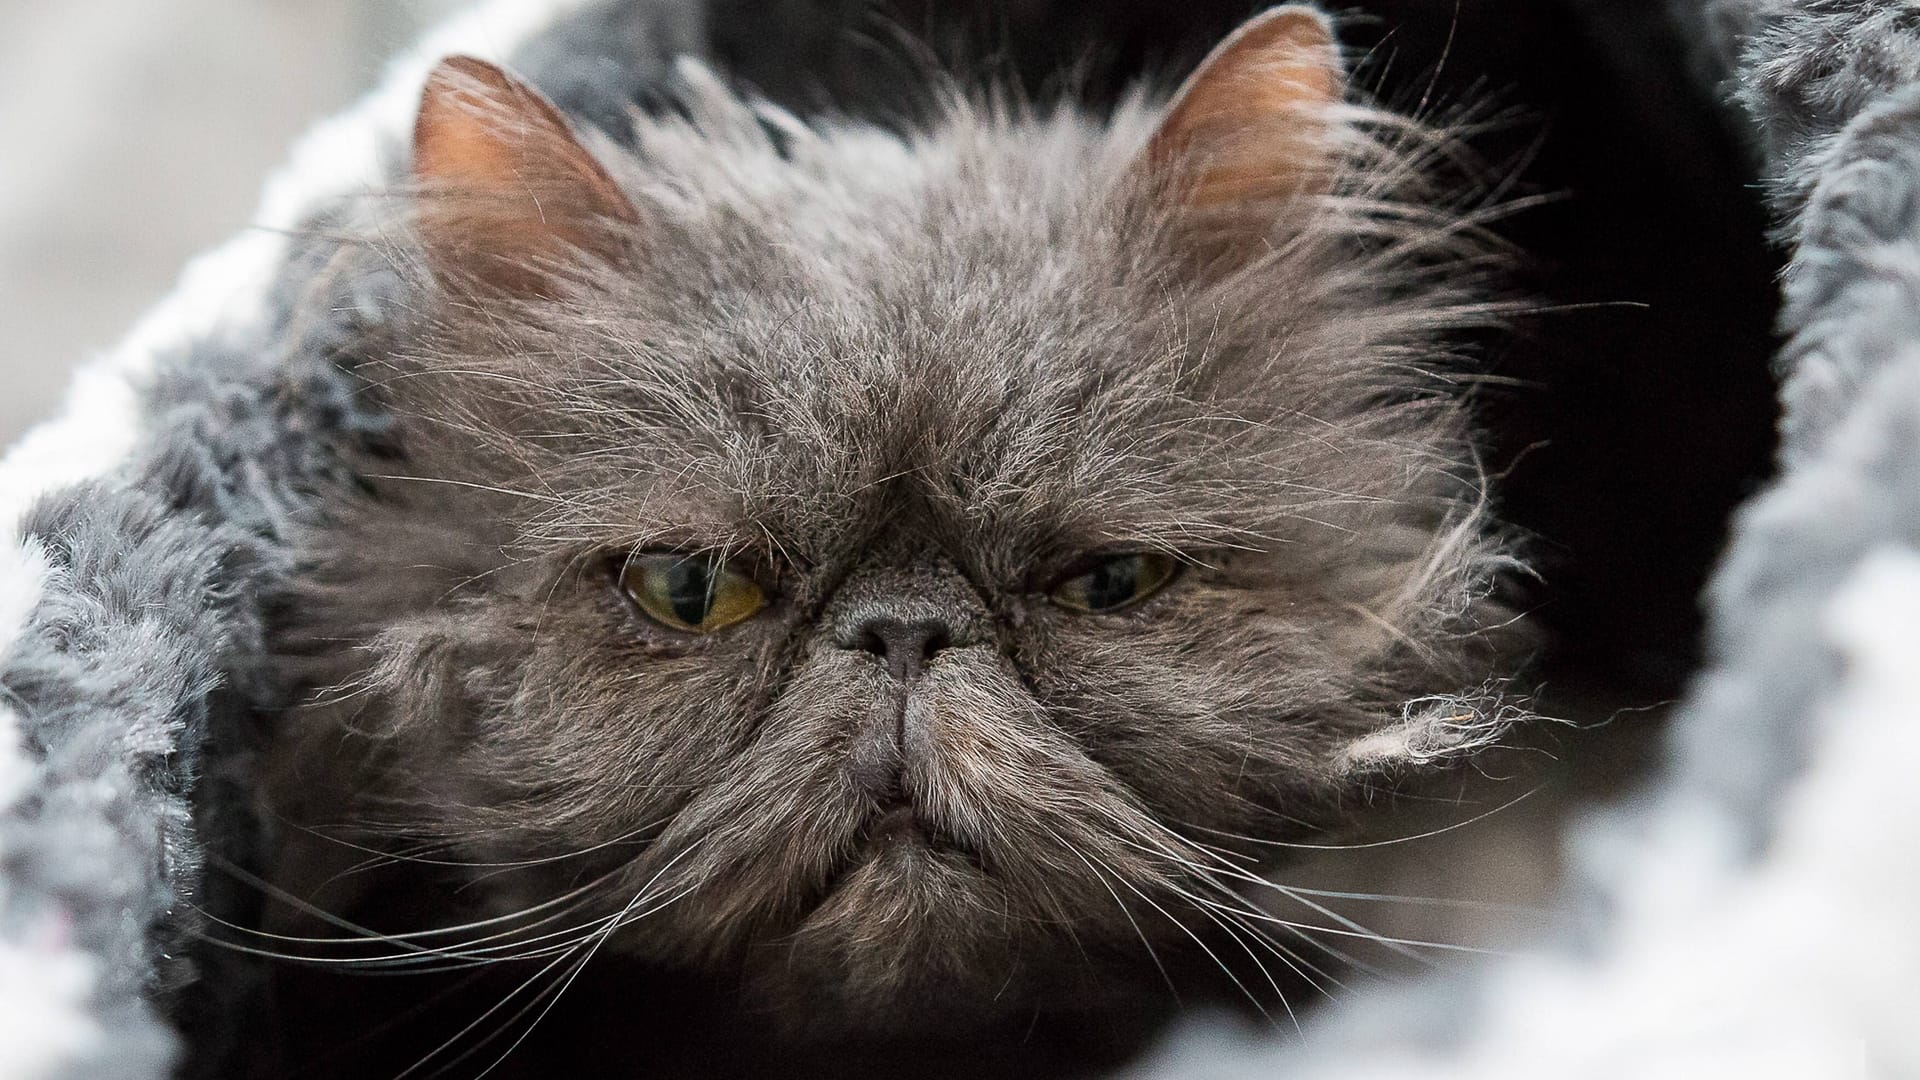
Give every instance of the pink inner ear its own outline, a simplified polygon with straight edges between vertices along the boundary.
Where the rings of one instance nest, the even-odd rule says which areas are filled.
[[[1146,150],[1146,166],[1164,175],[1186,171],[1182,191],[1190,206],[1213,207],[1244,201],[1263,201],[1326,190],[1331,174],[1331,110],[1343,96],[1345,82],[1334,39],[1326,20],[1312,9],[1289,5],[1256,16],[1214,49],[1182,87]]]
[[[581,145],[560,113],[536,91],[492,64],[465,56],[442,60],[427,80],[414,132],[414,174],[422,190],[417,207],[421,236],[438,273],[520,293],[547,293],[551,269],[577,250],[610,259],[620,254],[604,226],[609,222],[636,223],[639,215],[598,161]]]

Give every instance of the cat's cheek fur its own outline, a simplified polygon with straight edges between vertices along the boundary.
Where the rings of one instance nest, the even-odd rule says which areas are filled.
[[[765,693],[761,681],[731,674],[773,663],[783,633],[772,621],[709,640],[647,626],[598,580],[562,580],[516,598],[458,605],[445,615],[401,622],[375,644],[384,657],[367,675],[365,688],[383,704],[369,714],[387,726],[374,732],[435,766],[391,779],[386,797],[415,806],[409,827],[442,833],[465,849],[503,858],[565,854],[598,842],[634,841],[712,778],[751,736]]]

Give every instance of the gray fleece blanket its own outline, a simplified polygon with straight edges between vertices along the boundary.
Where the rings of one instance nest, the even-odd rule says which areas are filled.
[[[1583,823],[1567,837],[1585,929],[1520,956],[1374,987],[1316,1013],[1301,1038],[1265,1042],[1199,1021],[1176,1035],[1139,1075],[1363,1077],[1920,1075],[1920,931],[1906,898],[1920,879],[1920,788],[1902,774],[1920,745],[1920,2],[1887,0],[1676,0],[1674,19],[1750,130],[1791,256],[1779,366],[1785,415],[1777,477],[1744,508],[1708,596],[1710,652],[1673,726],[1664,768],[1643,800]],[[338,448],[381,438],[383,419],[359,407],[334,355],[359,321],[380,318],[380,282],[324,320],[309,319],[300,288],[317,254],[292,237],[330,202],[379,187],[397,165],[419,85],[432,58],[458,51],[507,60],[576,112],[594,108],[593,86],[637,81],[697,40],[692,5],[575,0],[499,0],[435,33],[365,103],[312,133],[268,190],[254,230],[200,259],[122,345],[77,376],[64,413],[32,432],[0,462],[0,1078],[166,1076],[191,1038],[219,1029],[223,972],[187,949],[208,911],[235,910],[210,867],[249,849],[243,767],[261,721],[288,692],[263,658],[262,631],[286,568],[288,524],[341,480]]]

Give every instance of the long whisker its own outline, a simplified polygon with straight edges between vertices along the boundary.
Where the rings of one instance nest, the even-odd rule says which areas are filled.
[[[463,1038],[495,1013],[504,1008],[516,997],[548,972],[566,961],[570,954],[562,953],[512,989],[495,1004],[412,1064],[396,1075],[395,1080],[401,1080],[416,1073],[433,1059]],[[457,1058],[446,1067],[457,1063],[463,1058]]]
[[[203,940],[229,950],[316,965],[337,965],[369,968],[403,966],[431,959],[476,957],[490,952],[527,945],[553,935],[524,938],[518,936],[567,915],[583,903],[585,895],[611,877],[612,873],[553,899],[512,912],[452,927],[395,934],[372,933],[353,937],[310,937],[278,934],[237,924],[202,910],[202,914],[217,926],[263,940],[318,946],[360,946],[383,942],[399,946],[404,950],[396,953],[342,957],[319,956],[266,950],[208,935]],[[414,942],[431,937],[473,930],[521,919],[551,907],[559,908],[538,920],[494,933],[445,945],[421,945]],[[514,938],[511,945],[486,947],[486,943]]]
[[[1329,927],[1286,920],[1270,912],[1235,907],[1238,916],[1286,928],[1343,963],[1364,967],[1351,957],[1314,938],[1314,934],[1349,937],[1378,944],[1416,963],[1431,964],[1431,958],[1413,950],[1420,948],[1490,955],[1508,955],[1499,950],[1449,943],[1412,940],[1385,935],[1304,896],[1295,895],[1285,886],[1250,873],[1210,852],[1205,846],[1194,848],[1196,854],[1209,855],[1218,865],[1217,870],[1203,867],[1154,837],[1143,837],[1154,845],[1146,848],[1117,830],[1116,839],[1145,852],[1170,859],[1183,866],[1198,879],[1211,881],[1226,894],[1243,903],[1243,899],[1219,883],[1218,878],[1222,873],[1235,880],[1278,891],[1340,925]],[[1159,828],[1184,846],[1192,847],[1176,834],[1154,823]],[[1128,823],[1115,820],[1114,825],[1123,827]],[[1183,893],[1191,900],[1198,899]]]
[[[1226,904],[1198,896],[1174,883],[1167,883],[1176,894],[1207,911],[1216,911],[1229,915],[1244,929],[1257,935],[1280,960],[1323,994],[1333,995],[1313,979],[1314,975],[1340,986],[1339,981],[1285,945],[1245,921],[1245,917],[1259,914],[1246,906],[1246,900],[1217,879],[1213,871],[1182,855],[1149,835],[1142,838],[1154,842],[1159,854],[1172,860],[1189,874],[1194,882],[1219,893],[1231,902]],[[1309,938],[1297,928],[1289,927],[1315,947],[1352,966],[1366,967],[1349,957]],[[1152,855],[1156,852],[1132,843],[1122,835],[1121,840]],[[1167,831],[1156,822],[1146,819],[1156,828]],[[1174,839],[1186,843],[1182,837],[1169,833]],[[1117,827],[1125,824],[1116,820]]]
[[[1514,806],[1539,792],[1542,787],[1536,786],[1501,804],[1467,819],[1417,834],[1380,840],[1347,844],[1292,842],[1267,839],[1181,822],[1182,827],[1260,846],[1292,849],[1330,851],[1361,850],[1383,847],[1426,839],[1472,825]]]
[[[698,881],[660,904],[635,914],[635,908],[645,901],[661,878],[681,859],[700,845],[696,844],[683,849],[660,867],[619,911],[603,919],[604,928],[557,950],[555,957],[511,990],[499,1001],[395,1077],[400,1080],[415,1073],[501,1010],[533,984],[584,951],[552,992],[552,998],[535,1022],[542,1018],[606,941],[622,926],[661,909],[698,888]],[[437,1075],[458,1065],[498,1036],[498,1030],[435,1070]],[[517,1019],[547,996],[549,990],[542,990],[502,1025],[499,1031],[505,1031]],[[525,1040],[532,1030],[531,1026],[485,1071],[490,1072]]]
[[[1106,879],[1106,873],[1114,873],[1109,866],[1104,873],[1049,826],[1048,831],[1054,835],[1055,839],[1093,872],[1096,878],[1113,899],[1139,938],[1177,1005],[1184,1005],[1177,987],[1152,944],[1127,905],[1112,888]]]
[[[536,959],[557,953],[565,953],[597,936],[610,935],[631,922],[657,911],[659,907],[649,908],[630,918],[631,903],[618,912],[595,918],[571,927],[500,946],[484,949],[467,950],[474,953],[501,952],[499,956],[480,956],[473,963],[494,963],[503,961]],[[643,899],[652,888],[673,866],[700,845],[695,844],[683,849],[661,866],[641,889],[639,896]],[[536,948],[525,948],[531,944],[561,938],[557,943]],[[472,964],[453,964],[452,969]]]
[[[305,825],[291,826],[332,844],[379,857],[388,861],[464,869],[510,869],[547,865],[580,857],[632,842],[671,819],[663,818],[636,827],[620,835],[592,845],[551,855],[511,860],[480,860],[436,859],[360,844]],[[356,869],[371,864],[358,864]]]
[[[507,914],[450,927],[394,934],[372,930],[328,912],[231,864],[228,871],[298,909],[351,932],[353,936],[341,938],[282,935],[235,924],[208,913],[208,917],[218,925],[265,940],[307,945],[354,946],[378,943],[392,944],[403,951],[388,954],[349,956],[315,956],[251,946],[210,935],[203,937],[210,943],[232,951],[295,962],[352,969],[355,973],[374,974],[384,970],[403,969],[410,973],[445,972],[489,963],[533,959],[567,951],[617,922],[619,915],[604,916],[530,937],[528,932],[563,917],[583,904],[587,895],[621,872],[612,870],[555,898]],[[484,936],[448,943],[433,943],[428,940],[518,921],[549,908],[556,909],[539,919]],[[663,874],[692,848],[675,855],[659,870]]]
[[[1297,1034],[1304,1040],[1305,1032],[1290,1002],[1266,965],[1241,936],[1246,929],[1224,919],[1207,905],[1201,905],[1197,909],[1227,933],[1247,954],[1268,984],[1287,1015]],[[1282,958],[1298,974],[1298,969]]]
[[[1420,963],[1431,963],[1430,959],[1412,950],[1418,948],[1498,956],[1510,955],[1509,951],[1451,943],[1399,938],[1381,934],[1311,898],[1311,894],[1254,874],[1213,854],[1212,859],[1220,865],[1217,871],[1234,880],[1280,893],[1338,924],[1341,928],[1317,926],[1283,920],[1269,912],[1261,912],[1257,917],[1298,931],[1355,937],[1383,945],[1400,955]],[[1461,824],[1466,824],[1513,805],[1539,789],[1535,788],[1504,804]],[[1160,844],[1158,853],[1193,865]],[[1203,845],[1193,849],[1198,853],[1210,855],[1210,850]],[[1433,835],[1447,830],[1442,829],[1423,835]]]
[[[1220,957],[1194,932],[1165,908],[1127,880],[1125,876],[1115,873],[1114,877],[1120,884],[1158,912],[1186,935],[1211,959],[1257,1010],[1271,1023],[1272,1018],[1258,998]]]
[[[482,1078],[491,1073],[517,1049],[546,1017],[608,939],[620,928],[658,911],[690,894],[698,888],[701,882],[696,882],[655,905],[630,916],[627,910],[598,937],[551,994],[545,1006],[515,1041],[506,1048],[476,1079]]]
[[[595,933],[612,916],[602,916],[583,923],[531,937],[522,937],[499,944],[486,946],[463,943],[447,946],[417,947],[407,952],[375,956],[327,957],[280,952],[210,937],[206,940],[227,950],[310,965],[339,967],[360,975],[434,973],[461,970],[486,964],[538,958],[563,950]],[[479,940],[509,938],[523,930],[549,922],[578,908],[580,901],[530,926]],[[560,944],[533,948],[534,944],[561,938]],[[351,939],[336,939],[339,944],[352,944]]]
[[[1334,996],[1314,980],[1313,975],[1337,985],[1342,985],[1339,980],[1283,943],[1276,940],[1247,919],[1260,919],[1275,923],[1297,935],[1338,962],[1363,969],[1368,967],[1354,958],[1313,940],[1306,932],[1306,928],[1285,924],[1250,907],[1245,899],[1201,868],[1195,868],[1193,882],[1218,893],[1225,901],[1199,896],[1175,884],[1170,886],[1177,895],[1203,909],[1228,915],[1244,929],[1258,935],[1290,969],[1327,996]]]
[[[1285,887],[1292,893],[1323,898],[1447,908],[1495,913],[1534,916],[1549,918],[1559,915],[1553,908],[1535,905],[1515,904],[1459,898],[1433,897],[1405,894],[1337,891],[1311,888],[1290,884]]]
[[[1320,979],[1342,990],[1348,989],[1345,983],[1303,957],[1292,948],[1276,939],[1262,927],[1248,920],[1248,913],[1238,906],[1193,896],[1192,901],[1231,920],[1250,935],[1280,961],[1322,995],[1333,1001],[1337,996]]]

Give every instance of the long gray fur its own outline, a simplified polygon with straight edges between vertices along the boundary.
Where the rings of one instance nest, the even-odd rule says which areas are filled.
[[[38,767],[29,794],[0,816],[0,936],[15,939],[56,912],[107,974],[95,1007],[108,1035],[87,1058],[68,1061],[62,1076],[163,1076],[176,1043],[158,1016],[193,978],[182,949],[208,896],[206,853],[244,864],[248,856],[242,775],[252,711],[274,704],[278,679],[257,664],[260,620],[284,568],[283,531],[333,475],[342,446],[378,444],[381,420],[360,412],[326,342],[352,339],[351,322],[377,312],[378,288],[338,326],[289,323],[310,267],[296,257],[284,270],[278,312],[249,343],[204,341],[163,362],[136,457],[101,482],[49,496],[29,525],[57,569],[0,679],[24,722]],[[1781,362],[1787,411],[1783,478],[1742,514],[1734,546],[1712,590],[1713,658],[1683,715],[1663,791],[1710,791],[1725,817],[1746,827],[1749,857],[1763,857],[1774,794],[1804,760],[1809,707],[1840,675],[1813,626],[1824,600],[1872,548],[1920,545],[1920,249],[1920,4],[1853,0],[1724,0],[1678,5],[1689,26],[1710,28],[1706,53],[1736,65],[1729,87],[1752,121],[1786,236],[1795,246]],[[520,67],[587,116],[649,80],[614,64],[582,82],[568,46],[591,22],[565,22],[525,50]],[[217,996],[202,999],[202,1029],[219,1013]],[[682,13],[663,23],[697,41]],[[260,353],[281,358],[266,367],[245,360]],[[577,17],[606,20],[611,6]]]

